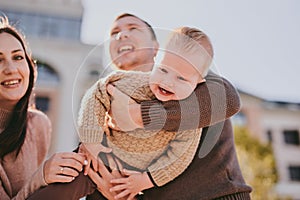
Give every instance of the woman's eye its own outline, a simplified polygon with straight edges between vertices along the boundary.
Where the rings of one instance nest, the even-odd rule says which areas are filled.
[[[14,59],[17,60],[23,60],[25,58],[23,56],[19,55],[17,56],[15,56]]]

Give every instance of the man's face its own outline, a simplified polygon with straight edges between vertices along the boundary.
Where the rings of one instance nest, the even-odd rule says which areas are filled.
[[[158,45],[157,41],[153,40],[152,35],[146,24],[138,18],[130,16],[127,16],[122,18],[115,21],[112,26],[110,34],[111,35],[110,44],[110,53],[112,61],[118,68],[125,70],[141,70],[142,66],[149,65],[153,66],[153,59],[155,56],[157,51]]]

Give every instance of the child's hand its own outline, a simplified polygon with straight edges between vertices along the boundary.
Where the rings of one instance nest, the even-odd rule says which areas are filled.
[[[92,166],[95,171],[99,170],[98,169],[98,155],[100,152],[109,153],[113,150],[112,149],[104,146],[102,144],[96,143],[82,143],[80,146],[79,151],[80,153],[84,153],[86,156],[87,163],[85,163],[86,165],[84,169],[84,175],[87,175],[89,171],[90,167],[91,162],[92,164]]]
[[[124,169],[123,171],[122,171],[124,175],[129,177],[115,179],[111,180],[111,184],[117,184],[110,189],[111,192],[120,191],[114,198],[117,199],[122,198],[129,195],[128,200],[134,199],[134,198],[137,194],[143,190],[150,188],[154,186],[147,174],[146,172],[143,173]]]

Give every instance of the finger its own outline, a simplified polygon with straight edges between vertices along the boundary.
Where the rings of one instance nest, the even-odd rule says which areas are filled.
[[[115,196],[114,198],[117,199],[122,198],[128,195],[130,192],[129,190],[125,190]]]
[[[105,153],[109,153],[113,150],[111,148],[103,146],[101,149],[101,152]]]
[[[113,170],[112,170],[111,174],[113,178],[116,178],[123,177],[123,176],[119,170],[115,169]]]
[[[118,184],[120,185],[116,185],[111,188],[110,187],[110,192],[113,192],[123,190],[127,188],[128,187],[124,184]]]
[[[122,92],[117,88],[110,84],[107,86],[107,90],[110,95],[116,98],[120,98],[125,100],[125,99],[130,103],[136,102],[132,99],[132,98]]]
[[[115,161],[112,156],[108,154],[107,156],[108,164],[110,168],[110,169],[115,170],[113,169],[118,169],[117,163]]]
[[[83,167],[83,164],[80,162],[76,160],[69,158],[67,158],[65,159],[62,158],[58,160],[57,163],[60,166],[72,168],[78,171],[78,172],[82,171]],[[83,162],[84,164],[84,161]]]
[[[57,175],[57,177],[56,181],[53,182],[59,182],[63,183],[72,182],[75,178],[76,177],[61,175]]]
[[[112,84],[108,84],[107,87],[107,92],[112,96],[114,96],[115,89],[116,89]]]
[[[123,166],[119,160],[120,159],[115,159],[117,165],[119,170],[122,171],[123,171]]]
[[[96,184],[98,188],[101,188],[103,184],[103,179],[99,176],[98,172],[97,174],[94,170],[89,170],[88,175],[92,181]]]
[[[140,172],[126,169],[123,169],[122,172],[127,176],[129,176],[133,174],[139,174]]]
[[[87,158],[87,164],[84,168],[84,175],[87,175],[90,170],[91,159],[89,158]]]
[[[127,183],[128,182],[128,178],[116,178],[118,179],[113,179],[110,181],[111,183],[120,184]]]
[[[98,161],[98,168],[100,163],[101,164],[104,165],[103,161],[101,160],[100,156],[97,157],[97,161]],[[100,154],[99,154],[100,155]]]
[[[127,199],[128,200],[134,200],[135,198],[135,194],[133,193],[131,193]]]
[[[46,161],[45,167],[44,167],[46,171],[44,172],[49,173],[54,169],[54,170],[61,166],[66,167],[68,167],[76,169],[78,171],[82,171],[83,167],[81,161],[77,161],[79,160],[75,159],[76,155],[76,153],[72,154],[66,153],[59,153],[55,154],[50,158]],[[81,158],[83,158],[82,161],[84,164],[84,157]],[[81,157],[81,155],[79,155],[77,156]],[[74,154],[75,156],[75,157],[73,156]]]
[[[83,154],[81,154],[73,152],[63,152],[65,153],[61,153],[61,157],[65,159],[69,158],[70,159],[74,159],[81,163],[82,164],[84,163],[85,157]]]
[[[61,167],[57,174],[58,175],[62,175],[67,176],[76,177],[80,174],[79,173],[78,171],[73,169],[74,168],[65,167]]]
[[[97,158],[95,158],[93,157],[91,162],[92,164],[93,169],[96,170],[98,169],[98,163]]]
[[[98,171],[102,177],[106,180],[110,180],[112,177],[111,173],[109,171],[106,166],[102,163],[99,162],[98,165]]]
[[[87,158],[86,160],[87,156],[86,158],[86,153],[78,153],[79,155],[85,158],[83,162],[83,165],[87,165],[88,163]]]

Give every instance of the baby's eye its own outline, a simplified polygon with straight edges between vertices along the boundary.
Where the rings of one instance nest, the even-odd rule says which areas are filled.
[[[185,81],[187,81],[184,77],[180,76],[176,77],[180,80]]]
[[[166,69],[162,68],[160,68],[160,71],[164,73],[168,73],[168,71]]]

